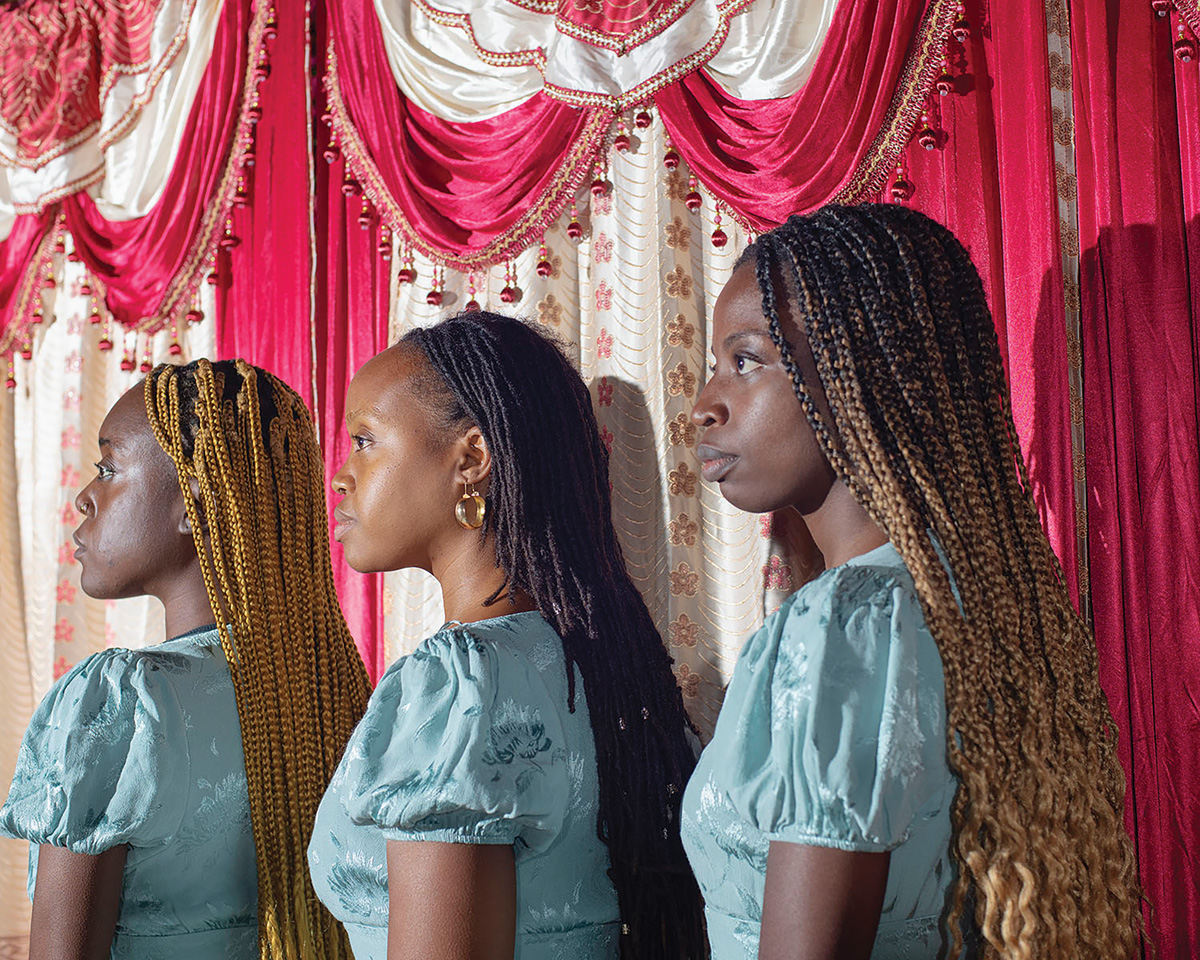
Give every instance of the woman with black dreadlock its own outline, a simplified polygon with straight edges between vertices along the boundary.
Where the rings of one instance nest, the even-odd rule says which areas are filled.
[[[701,904],[678,837],[678,802],[695,760],[685,736],[686,718],[665,647],[623,563],[611,518],[607,459],[585,386],[562,352],[535,328],[518,320],[477,312],[414,331],[363,366],[351,384],[345,405],[352,450],[332,484],[341,497],[335,531],[350,565],[365,572],[420,567],[440,580],[447,624],[385,672],[320,808],[309,855],[317,893],[347,927],[357,960],[616,960],[684,960],[705,954]]]
[[[1140,910],[1132,848],[1123,826],[1124,777],[1117,760],[1115,727],[1098,682],[1093,636],[1071,605],[1064,577],[1042,529],[1017,441],[1000,352],[978,275],[960,243],[943,227],[901,206],[827,207],[762,235],[745,253],[714,307],[713,372],[694,406],[704,476],[734,505],[749,511],[799,510],[824,558],[825,571],[794,593],[742,649],[714,732],[685,794],[683,837],[706,902],[713,960],[800,958],[1077,957],[1129,960],[1139,950]]]
[[[366,672],[339,609],[332,579],[322,463],[311,417],[301,398],[280,380],[241,361],[197,361],[182,367],[161,364],[117,401],[100,427],[98,473],[75,499],[83,519],[75,534],[82,589],[94,598],[154,596],[163,603],[167,642],[139,650],[110,648],[81,661],[57,682],[37,709],[23,740],[11,789],[0,814],[0,833],[30,841],[29,883],[33,906],[29,960],[159,960],[331,960],[350,957],[344,932],[313,897],[304,855],[317,804],[370,693]]]

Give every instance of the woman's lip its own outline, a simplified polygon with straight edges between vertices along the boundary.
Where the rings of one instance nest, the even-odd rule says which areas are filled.
[[[704,480],[710,482],[720,482],[726,475],[739,458],[735,455],[729,454],[722,454],[721,456],[702,460],[701,473]]]
[[[344,534],[355,522],[353,519],[343,518],[337,518],[333,532],[333,538],[340,543]]]

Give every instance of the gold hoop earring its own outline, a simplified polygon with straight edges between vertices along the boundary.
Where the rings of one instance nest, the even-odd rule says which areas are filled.
[[[455,517],[458,523],[465,529],[478,529],[484,525],[486,511],[486,500],[474,490],[473,484],[464,483],[464,493],[455,506]]]

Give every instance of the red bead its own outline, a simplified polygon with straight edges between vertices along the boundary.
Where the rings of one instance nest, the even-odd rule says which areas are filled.
[[[634,122],[636,127],[640,129],[648,128],[651,124],[652,120],[651,115],[645,111],[640,111],[635,117]]]
[[[268,40],[274,40],[277,35],[277,31],[278,27],[277,22],[273,17],[266,22],[264,26],[263,36]]]
[[[56,285],[55,278],[51,275],[44,277],[42,285],[44,289],[53,289]]]
[[[606,184],[604,180],[598,178],[593,180],[590,190],[594,197],[601,197],[606,191]]]
[[[247,150],[242,154],[241,163],[243,167],[253,167],[256,162],[256,154],[251,150]]]
[[[722,248],[728,243],[728,238],[724,231],[718,226],[714,231],[711,237],[711,241],[714,247],[718,248]]]
[[[332,127],[334,120],[334,116],[330,111],[326,110],[321,115],[320,120],[328,127]]]
[[[919,145],[923,148],[930,151],[935,150],[937,140],[935,132],[931,128],[927,126],[919,131],[917,138]]]
[[[970,26],[968,21],[964,18],[958,18],[951,27],[951,34],[955,40],[961,44],[966,42],[969,37],[970,31]]]
[[[674,170],[680,165],[680,158],[678,153],[674,149],[666,151],[663,160],[664,165],[670,170]]]
[[[906,201],[912,197],[914,190],[913,185],[902,177],[898,177],[891,185],[890,190],[891,195],[895,201],[900,202]]]
[[[538,261],[536,267],[536,271],[539,277],[549,277],[552,273],[553,269],[551,261],[544,259]]]
[[[255,125],[261,121],[262,117],[262,111],[260,107],[256,106],[251,106],[247,111],[247,119],[250,124]]]
[[[10,376],[6,378],[5,384],[6,388],[10,392],[15,391],[16,385],[16,380]]]
[[[942,96],[946,96],[950,94],[954,91],[954,79],[949,73],[943,73],[936,78],[934,86],[937,93]]]
[[[469,313],[472,312],[477,312],[481,310],[480,305],[477,300],[471,299],[466,304],[464,310]]]
[[[239,238],[231,234],[227,234],[222,236],[218,243],[221,248],[228,250],[238,245],[240,242]]]
[[[441,306],[444,298],[442,291],[434,289],[429,292],[426,297],[427,304],[434,306]]]
[[[168,353],[174,356],[178,356],[182,354],[182,347],[178,342],[172,341],[168,347]]]
[[[216,286],[219,282],[220,278],[216,270],[212,270],[207,276],[205,281],[212,286]]]
[[[139,366],[140,372],[145,373],[149,373],[153,368],[152,363],[148,360],[143,360]]]
[[[240,187],[235,193],[232,199],[232,204],[235,206],[242,207],[247,205],[249,201],[248,195]]]
[[[336,145],[330,144],[323,152],[323,156],[328,164],[332,164],[340,158],[340,150]]]
[[[88,281],[84,280],[80,285],[79,290],[79,294],[82,296],[92,296],[93,291]]]
[[[28,360],[32,359],[32,349],[30,345],[25,345],[21,350],[21,355],[23,359]]]
[[[354,179],[347,179],[342,182],[341,188],[343,195],[348,197],[360,193],[360,186]]]
[[[65,240],[61,236],[56,239],[54,246],[57,253],[61,253],[65,252]]]
[[[80,262],[81,258],[77,250],[72,250],[67,256],[67,260],[71,262]]]
[[[402,284],[409,284],[414,283],[417,277],[416,269],[410,267],[406,267],[398,270],[398,282]]]
[[[35,311],[31,319],[33,324],[41,324],[44,320],[44,316],[40,309]]]
[[[381,240],[377,246],[377,251],[381,259],[386,262],[390,262],[392,258],[392,247],[389,241]]]
[[[362,229],[369,229],[372,222],[372,216],[369,210],[364,209],[360,213],[357,218],[358,223]]]
[[[89,322],[93,324],[100,324],[102,317],[98,307],[93,306],[89,316]]]
[[[624,134],[619,134],[614,139],[614,149],[619,152],[627,152],[630,148],[630,139],[628,135]]]
[[[702,206],[702,197],[698,192],[693,190],[687,194],[684,201],[686,206],[689,211],[696,212],[700,210]]]
[[[194,308],[188,311],[185,316],[185,319],[188,324],[195,324],[200,322],[204,319],[204,314],[201,310]]]
[[[265,61],[260,61],[256,66],[254,72],[255,76],[260,80],[264,80],[268,78],[271,72],[269,63]]]
[[[1174,55],[1180,61],[1185,63],[1189,62],[1195,58],[1197,51],[1195,42],[1191,39],[1187,37],[1181,37],[1174,43]]]
[[[106,336],[99,340],[97,345],[99,350],[106,352],[113,350],[113,343],[111,339]]]
[[[1156,15],[1161,18],[1169,15],[1171,7],[1170,0],[1152,0],[1151,6]]]
[[[567,224],[566,233],[570,239],[578,241],[583,236],[583,230],[581,225],[578,220],[573,219]]]
[[[129,372],[135,369],[135,362],[132,357],[124,356],[120,363],[120,368],[122,371]]]
[[[516,297],[516,290],[512,287],[507,285],[501,290],[500,297],[501,301],[507,304],[515,303]]]

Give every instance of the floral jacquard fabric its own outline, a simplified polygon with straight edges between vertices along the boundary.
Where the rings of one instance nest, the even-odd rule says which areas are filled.
[[[865,852],[890,851],[890,867],[880,923],[872,956],[876,960],[937,957],[943,945],[939,922],[955,875],[949,856],[950,811],[957,784],[946,757],[944,680],[940,655],[926,624],[910,575],[890,543],[827,571],[792,595],[742,649],[710,744],[704,751],[684,795],[681,826],[685,848],[704,896],[713,960],[753,960],[757,957],[768,851],[773,840]]]
[[[619,914],[615,890],[607,875],[609,856],[596,834],[599,793],[596,753],[582,680],[576,671],[575,712],[568,711],[566,669],[561,640],[540,614],[524,612],[442,630],[385,672],[321,803],[309,849],[310,867],[317,895],[347,928],[357,960],[385,960],[387,948],[388,895],[386,840],[503,844],[513,846],[517,881],[517,956],[525,960],[613,960],[618,956]]]
[[[80,662],[54,685],[35,713],[23,740],[10,793],[0,812],[0,834],[30,841],[29,894],[34,895],[39,844],[49,844],[92,855],[127,844],[120,910],[110,956],[119,960],[257,958],[257,873],[240,730],[232,682],[216,628],[206,628],[142,650],[109,649]]]

